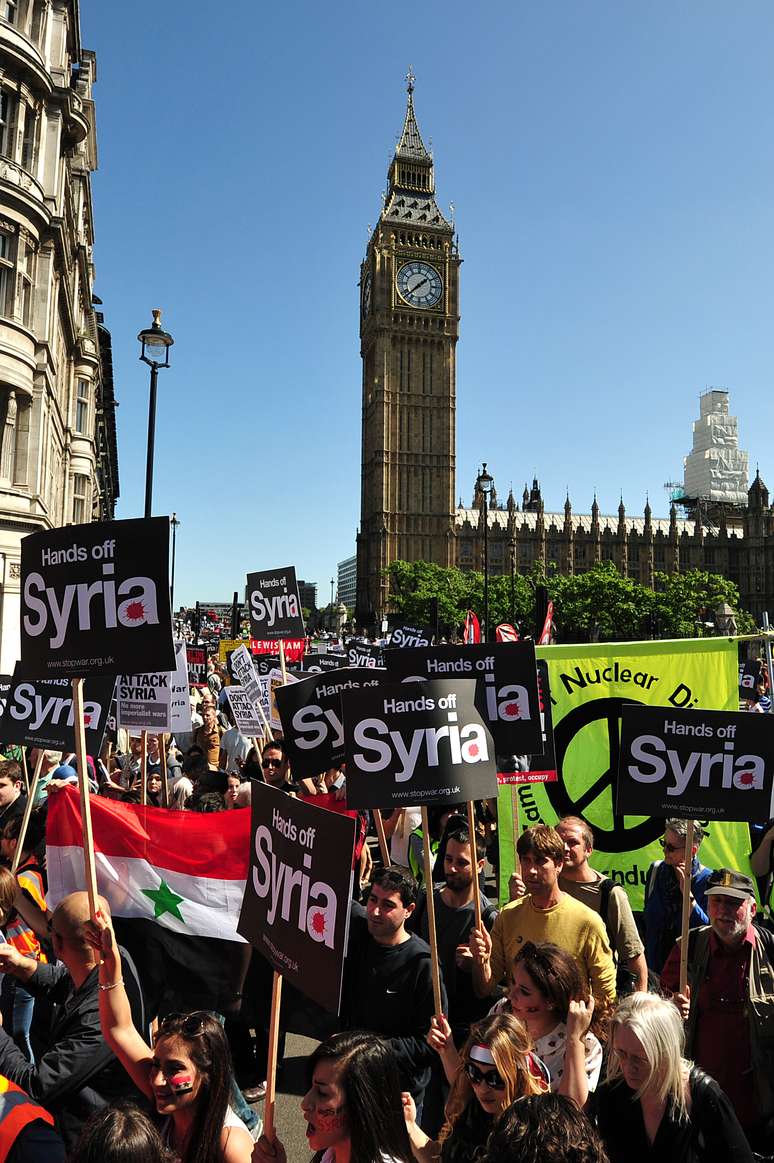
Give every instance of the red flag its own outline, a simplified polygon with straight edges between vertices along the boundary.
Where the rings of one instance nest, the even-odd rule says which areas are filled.
[[[469,610],[466,615],[463,639],[465,644],[469,644],[480,643],[481,639],[480,623],[477,616],[474,611]]]
[[[506,623],[501,623],[496,628],[496,642],[515,642],[519,640],[519,635],[515,628],[510,624]]]
[[[550,644],[553,627],[553,616],[554,608],[553,601],[548,601],[545,621],[538,643],[540,645],[545,645]]]

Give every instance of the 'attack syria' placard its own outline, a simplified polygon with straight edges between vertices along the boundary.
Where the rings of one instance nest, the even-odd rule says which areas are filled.
[[[385,664],[389,680],[407,682],[418,679],[467,678],[476,679],[476,705],[486,721],[494,740],[497,754],[504,756],[542,754],[543,746],[534,644],[530,642],[409,648],[385,651]]]
[[[475,704],[476,682],[462,679],[409,684],[392,683],[341,692],[347,767],[347,803],[350,808],[391,808],[419,804],[447,804],[497,795],[497,775],[493,740]]]
[[[80,677],[92,674],[113,674],[174,670],[175,665],[168,570],[169,552],[169,520],[156,518],[83,524],[29,535],[22,540],[21,661],[24,674],[33,677]]]
[[[247,595],[251,634],[253,638],[282,640],[303,638],[305,632],[295,571],[293,566],[277,570],[256,572],[247,575]]]
[[[253,779],[250,865],[238,930],[290,984],[331,1012],[338,1013],[348,928],[355,829],[354,818],[313,806]]]
[[[677,817],[716,821],[764,821],[774,815],[774,741],[768,716],[745,713],[688,710],[627,704],[623,707],[620,758],[615,809],[619,815],[649,815],[659,817]]]

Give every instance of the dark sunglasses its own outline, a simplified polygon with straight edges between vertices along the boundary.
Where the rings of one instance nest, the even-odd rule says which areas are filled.
[[[482,1083],[491,1089],[496,1090],[505,1089],[506,1083],[496,1069],[485,1071],[481,1071],[475,1063],[469,1061],[464,1064],[464,1071],[471,1082],[478,1084]]]
[[[272,767],[281,767],[284,760],[278,759],[263,759],[260,766],[264,769]]]
[[[167,1026],[179,1024],[179,1032],[185,1037],[194,1037],[199,1036],[204,1032],[206,1020],[210,1015],[208,1011],[200,1010],[186,1014],[178,1012],[168,1014],[159,1022],[158,1031],[159,1035],[163,1034]]]
[[[674,845],[667,842],[662,838],[659,842],[665,853],[670,854],[678,852],[685,852],[685,845]]]

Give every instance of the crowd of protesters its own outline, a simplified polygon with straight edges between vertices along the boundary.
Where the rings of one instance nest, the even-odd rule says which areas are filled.
[[[754,880],[740,870],[705,868],[699,857],[704,832],[698,821],[687,853],[685,820],[666,820],[662,856],[646,873],[644,911],[635,915],[624,889],[591,867],[594,832],[579,815],[523,829],[516,846],[518,865],[508,884],[510,901],[499,910],[485,894],[496,856],[496,802],[477,803],[472,834],[464,803],[429,814],[432,883],[425,884],[421,814],[411,805],[383,817],[390,862],[382,862],[371,814],[359,812],[342,1006],[335,1032],[321,1013],[299,1118],[305,1121],[309,1155],[318,1163],[406,1163],[429,1160],[489,1163],[636,1163],[640,1160],[747,1161],[774,1156],[774,937],[755,897],[768,901],[774,853],[774,821],[750,829]],[[228,1011],[213,994],[193,1013],[158,1005],[104,899],[93,917],[85,892],[69,894],[51,912],[46,901],[46,821],[49,798],[78,779],[74,756],[0,747],[0,973],[0,1159],[18,1163],[267,1163],[288,1158],[280,1138],[261,1135],[271,976],[258,952],[236,971],[241,987]],[[184,735],[136,738],[114,730],[86,773],[94,794],[151,809],[207,813],[249,809],[253,779],[309,800],[346,800],[345,766],[296,781],[281,737],[258,746],[235,727],[225,695],[227,672],[211,662],[206,685],[192,689],[192,730]],[[434,904],[443,1013],[435,1012],[428,925],[428,892]],[[688,987],[679,988],[683,891],[689,892]],[[24,837],[21,824],[27,800],[22,760],[41,775]],[[477,926],[473,887],[481,885],[482,924]]]

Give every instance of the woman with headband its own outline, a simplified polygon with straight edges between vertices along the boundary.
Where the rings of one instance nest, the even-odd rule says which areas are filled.
[[[517,1098],[546,1091],[547,1085],[539,1062],[531,1052],[531,1042],[521,1022],[508,1014],[497,1014],[475,1024],[461,1052],[459,1065],[446,1106],[446,1121],[435,1143],[416,1125],[413,1101],[407,1100],[407,1117],[409,1134],[415,1159],[422,1163],[439,1160],[443,1163],[470,1163],[484,1146],[498,1117]]]

